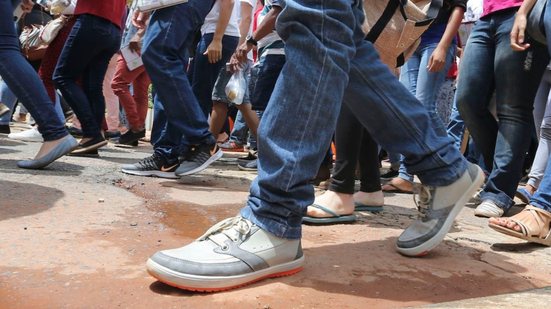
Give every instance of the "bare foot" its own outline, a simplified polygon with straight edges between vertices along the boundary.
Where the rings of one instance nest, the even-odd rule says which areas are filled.
[[[325,207],[340,215],[348,215],[354,213],[354,200],[352,194],[346,194],[334,192],[329,190],[324,193],[315,199],[314,204],[316,204]],[[311,217],[316,217],[320,218],[325,217],[331,217],[331,215],[319,209],[312,207],[308,207],[307,211],[307,215]]]
[[[489,223],[501,226],[519,232],[521,232],[521,227],[509,218],[507,217],[501,217],[497,218],[491,218],[489,219]]]
[[[366,192],[359,191],[354,194],[353,197],[354,202],[358,203],[359,204],[373,206],[383,206],[384,204],[384,195],[382,191],[380,190],[381,191],[371,192],[370,193]]]
[[[79,142],[79,144],[84,144],[89,141],[93,140],[95,138],[89,137],[83,137]]]
[[[61,143],[64,139],[68,138],[68,136],[65,136],[65,137],[52,141],[43,142],[40,149],[39,150],[34,159],[35,160],[37,160],[41,158],[48,153],[54,148]]]

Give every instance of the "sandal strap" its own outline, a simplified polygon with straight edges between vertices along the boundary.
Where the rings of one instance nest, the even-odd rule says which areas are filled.
[[[551,221],[551,213],[539,208],[530,205],[525,207],[523,211],[514,216],[509,219],[515,223],[521,228],[521,232],[526,236],[533,237],[545,238],[549,234]]]

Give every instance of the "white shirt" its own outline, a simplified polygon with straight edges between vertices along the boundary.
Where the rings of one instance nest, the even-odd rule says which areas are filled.
[[[219,18],[220,12],[220,1],[216,1],[213,7],[209,13],[206,17],[204,23],[201,28],[201,34],[203,35],[213,33],[216,31],[216,26]],[[240,7],[240,1],[235,1],[231,16],[228,24],[225,31],[224,35],[232,36],[236,37],[240,37],[239,29]]]

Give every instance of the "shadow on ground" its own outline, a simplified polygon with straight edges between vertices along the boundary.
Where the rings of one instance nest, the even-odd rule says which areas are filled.
[[[498,253],[482,251],[453,242],[445,242],[427,256],[422,258],[405,258],[394,252],[395,237],[386,239],[354,243],[334,244],[305,249],[306,262],[304,270],[299,274],[289,277],[265,280],[247,287],[223,293],[240,293],[244,290],[280,282],[287,286],[302,289],[296,291],[297,295],[311,289],[324,293],[328,298],[337,299],[337,294],[364,298],[368,301],[386,300],[394,302],[413,302],[434,303],[520,291],[537,287],[522,276],[528,270],[516,264],[507,257]],[[155,282],[150,285],[150,290],[158,294],[179,297],[187,297],[199,294],[177,289],[159,282]]]
[[[0,187],[1,193],[0,204],[0,221],[20,217],[32,215],[45,211],[54,206],[57,201],[64,197],[64,193],[62,191],[52,188],[29,183],[25,183],[6,181],[0,180]]]

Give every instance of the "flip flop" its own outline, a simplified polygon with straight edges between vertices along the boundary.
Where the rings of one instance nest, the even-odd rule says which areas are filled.
[[[376,212],[380,212],[383,210],[383,206],[375,206],[367,205],[356,202],[355,203],[355,211],[363,211]]]
[[[528,204],[530,203],[531,195],[525,188],[520,188],[516,190],[515,197],[516,197],[523,202],[523,203]]]
[[[356,217],[354,214],[348,215],[338,215],[333,211],[323,206],[315,204],[312,204],[311,206],[321,210],[326,213],[332,215],[332,217],[327,217],[319,218],[321,217],[304,216],[302,220],[303,223],[318,224],[324,224],[347,223],[351,223],[356,221]]]
[[[392,193],[399,193],[412,194],[415,193],[411,190],[412,191],[406,190],[404,190],[389,182],[383,186],[382,190],[383,192]],[[389,186],[393,188],[391,189],[387,189],[383,188],[386,186]]]

